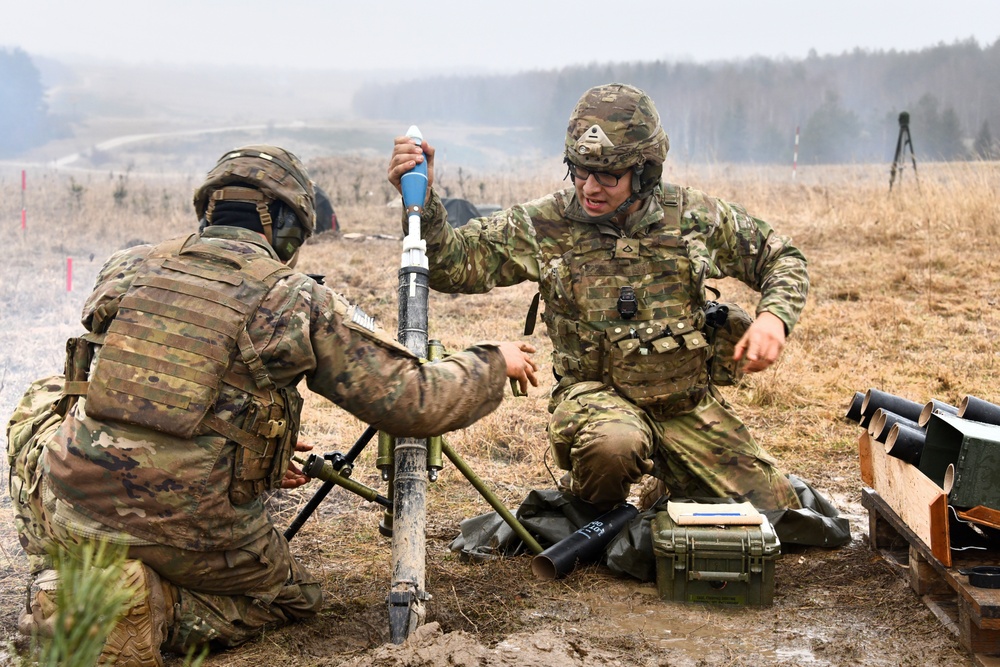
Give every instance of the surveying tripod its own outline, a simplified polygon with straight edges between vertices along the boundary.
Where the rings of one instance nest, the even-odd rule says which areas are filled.
[[[917,177],[917,166],[911,137],[909,127],[909,113],[904,111],[900,113],[898,119],[900,127],[893,162],[891,167],[889,189],[891,192],[898,170],[900,183],[902,183],[902,177],[905,166],[905,158],[903,154],[906,147],[909,147],[910,157],[912,161],[915,179],[919,190],[919,180]]]

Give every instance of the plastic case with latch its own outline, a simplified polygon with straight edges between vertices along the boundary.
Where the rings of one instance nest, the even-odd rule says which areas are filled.
[[[772,604],[774,591],[774,562],[781,557],[780,543],[772,527],[765,517],[760,525],[699,526],[677,526],[666,511],[657,513],[652,522],[652,540],[656,563],[657,588],[661,599],[682,602],[764,606]]]

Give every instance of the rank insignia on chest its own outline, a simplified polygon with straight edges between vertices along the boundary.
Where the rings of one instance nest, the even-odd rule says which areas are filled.
[[[636,239],[622,238],[617,239],[614,257],[617,259],[639,259],[639,243]]]

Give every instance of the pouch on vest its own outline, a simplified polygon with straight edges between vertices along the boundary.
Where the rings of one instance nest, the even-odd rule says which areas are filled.
[[[656,338],[644,336],[644,330],[638,334],[648,339],[628,337],[616,341],[615,327],[608,329],[604,347],[606,381],[627,399],[650,412],[654,419],[665,419],[691,410],[701,401],[707,389],[706,364],[710,349],[702,334],[697,331],[690,320],[668,320],[661,323],[644,323],[645,328],[654,330]]]
[[[293,386],[275,390],[271,403],[255,397],[249,407],[241,429],[246,435],[229,438],[236,442],[235,461],[229,495],[232,504],[241,505],[251,501],[264,491],[279,488],[289,465],[297,440],[302,402],[301,396]]]
[[[729,309],[725,322],[709,335],[712,342],[712,357],[710,361],[711,383],[717,386],[728,386],[736,384],[744,377],[743,360],[735,361],[733,357],[735,347],[753,322],[753,318],[743,308],[736,304],[727,302],[718,304]]]

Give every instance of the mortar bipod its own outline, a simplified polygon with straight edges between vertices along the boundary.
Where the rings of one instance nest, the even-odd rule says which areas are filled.
[[[374,426],[368,426],[345,456],[337,452],[324,455],[324,458],[329,460],[333,469],[339,473],[338,477],[349,478],[353,471],[353,465],[355,460],[377,431]],[[323,484],[291,523],[284,533],[285,540],[291,540],[305,522],[317,508],[336,484],[336,481],[324,480]]]

